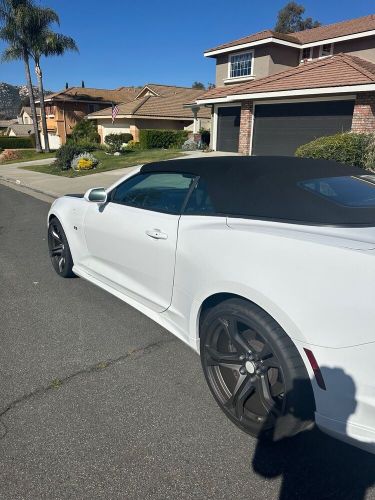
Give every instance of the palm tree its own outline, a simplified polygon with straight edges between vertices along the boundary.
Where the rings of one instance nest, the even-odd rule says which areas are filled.
[[[75,42],[71,37],[56,33],[49,29],[47,19],[48,16],[40,16],[39,21],[40,26],[35,36],[31,38],[30,49],[30,53],[35,63],[35,71],[37,76],[40,100],[40,105],[45,147],[45,151],[49,153],[49,143],[46,118],[44,98],[43,77],[42,70],[40,64],[40,60],[42,56],[58,56],[63,55],[67,50],[78,51],[78,48]],[[58,15],[53,21],[59,23]]]
[[[30,55],[28,49],[28,29],[30,24],[31,12],[34,7],[32,0],[0,0],[0,21],[3,25],[0,29],[0,38],[9,44],[2,55],[2,60],[7,61],[17,59],[23,60],[25,69],[26,79],[28,90],[34,130],[36,151],[41,152],[42,150],[40,141],[34,95],[30,71],[29,60]]]

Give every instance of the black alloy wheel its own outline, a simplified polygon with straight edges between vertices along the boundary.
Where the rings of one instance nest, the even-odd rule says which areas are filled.
[[[229,418],[244,431],[255,437],[276,440],[294,435],[305,427],[311,426],[313,416],[314,402],[310,381],[305,367],[295,346],[277,323],[259,307],[240,299],[231,299],[213,308],[204,319],[201,330],[201,358],[204,373],[210,389],[219,405]]]
[[[74,273],[72,272],[73,262],[68,242],[60,222],[54,217],[50,222],[48,229],[48,244],[50,257],[53,267],[58,275],[64,278],[73,277]]]

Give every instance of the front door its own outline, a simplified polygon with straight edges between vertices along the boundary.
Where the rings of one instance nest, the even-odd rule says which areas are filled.
[[[110,194],[109,201],[105,206],[91,205],[87,211],[84,223],[85,236],[89,255],[80,263],[93,276],[156,311],[161,312],[170,306],[172,295],[178,227],[181,209],[194,177],[177,173],[155,173],[153,174],[138,174],[124,181]]]

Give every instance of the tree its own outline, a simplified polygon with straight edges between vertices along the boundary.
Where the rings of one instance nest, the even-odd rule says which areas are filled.
[[[210,82],[208,82],[207,85],[207,89],[210,90],[215,88],[216,86],[214,83]]]
[[[38,81],[38,85],[40,102],[42,125],[44,137],[45,151],[49,153],[49,142],[46,118],[44,97],[43,76],[40,61],[42,56],[48,57],[51,56],[62,56],[67,50],[78,51],[75,41],[70,37],[56,33],[50,29],[49,25],[54,22],[59,24],[59,16],[51,9],[42,8],[36,7],[34,11],[35,18],[35,22],[31,25],[30,42],[29,52],[35,63],[35,71]]]
[[[293,1],[288,3],[278,12],[277,21],[274,30],[281,33],[291,33],[317,27],[321,25],[321,22],[315,21],[310,17],[303,19],[303,15],[305,12],[305,7]]]
[[[91,143],[100,143],[100,137],[97,131],[97,127],[95,125],[93,121],[84,119],[78,122],[74,127],[72,131],[71,138],[72,141],[78,144],[82,142]]]
[[[195,89],[201,90],[205,90],[205,88],[204,84],[198,81],[196,81],[192,84],[192,88]]]
[[[34,8],[32,0],[0,0],[0,39],[4,41],[8,44],[1,57],[2,61],[10,61],[15,59],[19,59],[23,61],[25,70],[27,86],[30,99],[30,104],[34,130],[36,151],[41,152],[42,150],[40,141],[34,95],[29,64],[30,55],[28,49],[28,26],[30,22],[31,10]]]

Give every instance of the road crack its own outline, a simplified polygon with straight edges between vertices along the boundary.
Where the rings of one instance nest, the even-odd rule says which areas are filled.
[[[128,351],[124,354],[115,358],[111,358],[103,360],[76,371],[62,378],[55,378],[47,385],[39,387],[17,398],[9,403],[4,409],[0,411],[0,439],[2,439],[8,434],[8,429],[3,419],[11,410],[33,398],[51,391],[55,391],[68,383],[72,380],[81,376],[103,371],[112,366],[129,358],[139,357],[149,352],[154,349],[178,340],[173,338],[166,340],[162,340],[148,344],[144,346],[132,349]]]

